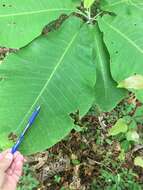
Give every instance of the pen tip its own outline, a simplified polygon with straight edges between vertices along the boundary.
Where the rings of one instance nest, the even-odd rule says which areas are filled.
[[[41,106],[38,106],[37,109],[38,112],[41,108]]]

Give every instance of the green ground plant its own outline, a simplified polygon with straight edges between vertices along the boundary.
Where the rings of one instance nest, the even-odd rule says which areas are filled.
[[[94,189],[100,190],[102,186],[105,190],[121,190],[125,189],[132,190],[140,190],[142,189],[141,185],[138,184],[135,179],[137,176],[132,170],[122,169],[119,172],[118,170],[118,174],[114,174],[110,172],[107,170],[102,170],[101,172],[100,181],[98,178],[98,181],[96,180],[93,181],[92,185],[91,190],[96,190]],[[99,180],[101,184],[103,185],[99,184]]]
[[[19,182],[19,184],[17,190],[28,190],[37,189],[38,184],[39,184],[38,180],[34,177],[33,173],[30,168],[28,164],[26,164],[23,169],[23,174]]]

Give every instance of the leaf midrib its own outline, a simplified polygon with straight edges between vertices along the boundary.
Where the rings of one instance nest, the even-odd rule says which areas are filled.
[[[99,49],[100,45],[97,45],[99,44],[97,39],[96,41],[96,37],[95,36],[96,47],[98,52],[99,62],[101,70],[101,72],[103,80],[104,86],[106,87],[106,81],[108,81],[106,78],[106,74],[105,73],[103,64],[104,64],[102,59],[102,55],[101,54],[103,53],[100,53],[100,47]],[[104,88],[105,90],[105,97],[107,97],[107,88]]]
[[[75,40],[80,30],[78,30],[73,36],[71,40],[66,47],[65,50],[61,56],[55,67],[52,72],[50,76],[47,80],[45,84],[36,98],[34,102],[25,115],[23,119],[20,123],[18,127],[17,128],[17,129],[23,124],[25,120],[31,112],[40,98],[50,82],[57,70],[61,64],[65,56],[71,47]]]
[[[62,8],[58,9],[46,9],[35,11],[24,12],[20,13],[22,12],[18,13],[14,13],[8,14],[0,15],[0,18],[8,17],[15,16],[21,16],[28,15],[37,14],[49,12],[53,12],[64,11],[75,11],[75,9],[69,9]]]

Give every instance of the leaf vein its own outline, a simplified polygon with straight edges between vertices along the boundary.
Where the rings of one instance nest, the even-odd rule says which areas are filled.
[[[71,47],[77,36],[79,32],[78,30],[74,35],[71,40],[68,44],[65,50],[61,56],[54,69],[53,70],[53,71],[50,76],[41,90],[39,94],[32,105],[29,109],[25,115],[23,119],[20,123],[18,127],[22,125],[26,118],[32,110],[38,101],[39,99],[40,98],[47,87],[54,75],[61,64],[64,58],[68,51]]]
[[[26,12],[20,13],[16,13],[8,14],[0,15],[0,18],[8,17],[19,16],[29,15],[36,14],[44,13],[48,12],[52,12],[56,11],[54,12],[58,11],[56,12],[61,11],[74,11],[74,9],[68,9],[63,8],[59,9],[47,9],[35,11]]]

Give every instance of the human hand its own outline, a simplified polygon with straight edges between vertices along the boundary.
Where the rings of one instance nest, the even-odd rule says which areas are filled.
[[[21,175],[22,175],[22,169],[24,161],[24,157],[19,153],[21,152],[17,152],[13,155],[10,150],[3,151],[5,152],[0,153],[0,190],[16,190],[17,184]]]

